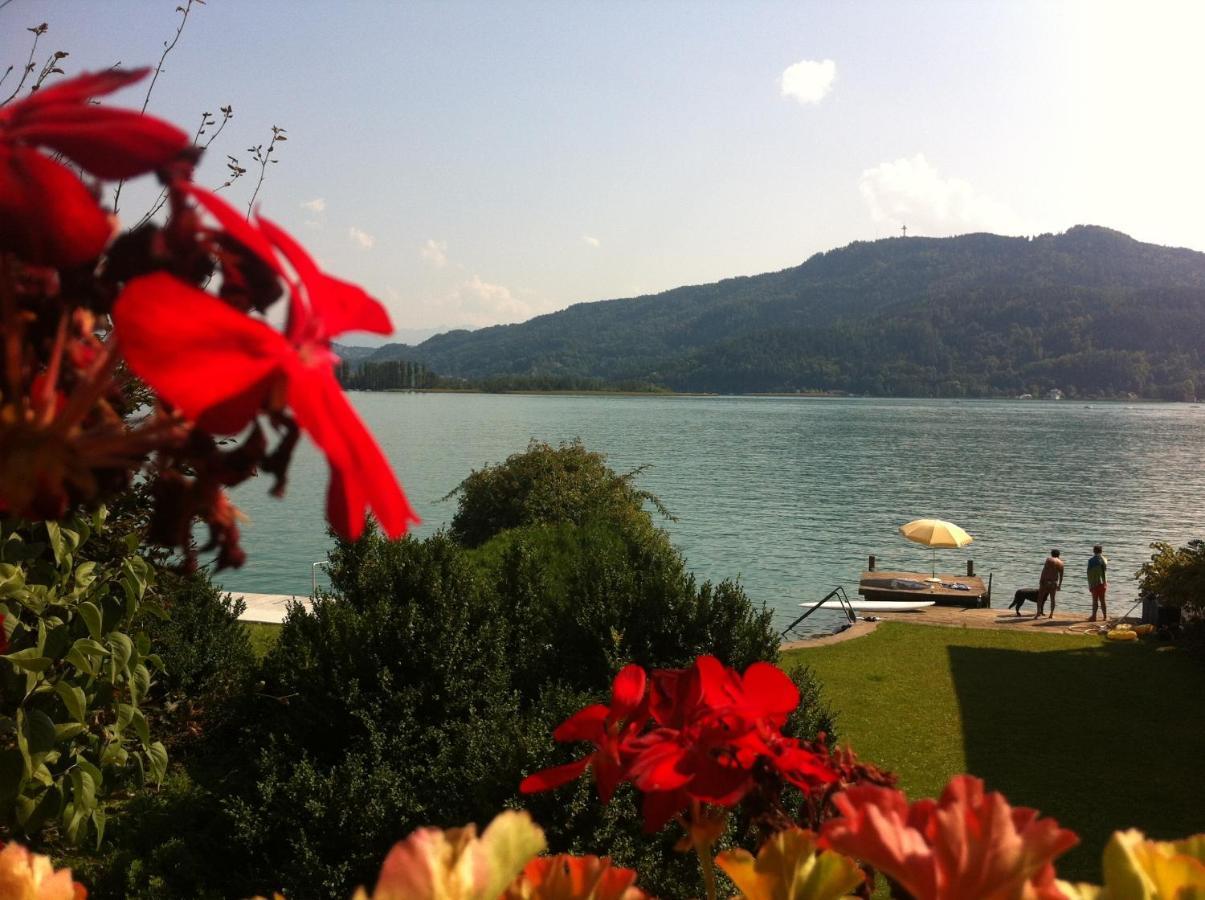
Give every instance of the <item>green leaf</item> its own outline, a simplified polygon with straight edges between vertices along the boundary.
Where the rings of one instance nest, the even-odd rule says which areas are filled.
[[[96,673],[95,668],[90,658],[81,652],[78,647],[74,646],[65,655],[64,659],[78,670],[90,676],[95,676]]]
[[[129,753],[117,740],[105,746],[101,753],[100,761],[103,766],[111,766],[120,769],[124,768],[129,758]]]
[[[62,535],[62,528],[55,522],[46,522],[45,525],[49,539],[49,543],[56,563],[61,563],[63,557],[66,551]]]
[[[54,687],[55,692],[59,695],[72,718],[79,722],[84,722],[87,709],[87,702],[83,689],[60,680]]]
[[[144,713],[140,710],[135,709],[132,719],[132,723],[136,734],[144,745],[150,744],[150,736],[148,724]]]
[[[96,577],[94,573],[97,563],[92,561],[87,561],[76,567],[74,574],[74,582],[77,588],[81,589],[85,588],[95,581]]]
[[[117,674],[129,675],[129,663],[134,651],[133,642],[128,635],[121,632],[113,632],[109,635],[108,643],[112,653],[111,662],[115,678]]]
[[[110,651],[102,644],[95,640],[85,638],[81,638],[76,641],[73,647],[83,653],[89,656],[103,656],[108,655]]]
[[[9,661],[18,669],[29,672],[43,672],[53,663],[52,659],[42,656],[39,650],[35,647],[30,647],[2,657]]]
[[[106,815],[103,809],[98,808],[93,811],[91,818],[93,825],[96,831],[96,849],[99,850],[103,840],[106,823]]]
[[[63,818],[66,825],[66,836],[71,843],[77,845],[81,843],[82,837],[86,835],[86,825],[90,811],[77,809],[73,804],[68,804],[64,810]]]
[[[0,752],[0,807],[9,808],[20,793],[25,780],[25,766],[22,754],[18,749],[10,748]]]
[[[69,772],[72,789],[72,799],[77,811],[91,812],[96,806],[96,790],[97,786],[90,773],[78,766],[74,766]]]
[[[44,822],[58,812],[62,799],[60,789],[52,786],[41,794],[38,798],[22,796],[17,799],[17,817],[24,831],[29,833],[38,831]]]
[[[140,663],[133,669],[130,685],[131,695],[136,704],[140,704],[145,698],[149,690],[151,682],[150,672],[144,664]]]
[[[79,605],[78,610],[86,625],[90,636],[93,640],[99,641],[103,635],[102,624],[102,614],[98,607],[89,601],[85,601]]]
[[[74,722],[54,725],[56,742],[60,742],[68,740],[77,736],[85,731],[87,726],[82,723]]]
[[[151,768],[151,776],[157,784],[161,785],[167,771],[168,755],[165,747],[161,742],[157,741],[147,746],[147,754]]]
[[[17,725],[17,743],[25,764],[25,775],[30,777],[43,756],[54,748],[55,742],[55,724],[47,715],[39,710],[29,710],[18,708],[16,717]]]
[[[117,703],[116,730],[120,736],[132,721],[137,710],[129,704]]]

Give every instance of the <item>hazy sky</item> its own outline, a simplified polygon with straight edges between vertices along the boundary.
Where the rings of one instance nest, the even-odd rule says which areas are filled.
[[[1144,240],[1205,249],[1205,52],[1205,3],[909,2],[752,3],[548,2],[415,3],[212,0],[195,7],[154,91],[150,111],[191,129],[202,111],[232,103],[236,117],[211,148],[198,180],[220,184],[228,152],[248,164],[247,146],[265,141],[273,123],[289,130],[261,194],[263,212],[297,234],[332,272],[363,284],[388,305],[398,328],[483,325],[521,320],[580,301],[622,297],[796,265],[818,250],[893,234],[944,235],[980,230],[1019,234],[1061,230],[1078,223],[1106,224]],[[66,49],[68,72],[154,62],[178,24],[177,0],[117,2],[11,0],[0,12],[0,61],[19,64],[28,56],[27,26],[50,23],[40,50]],[[141,212],[150,196],[146,187],[123,195],[123,214]],[[253,171],[226,194],[245,205],[253,187]],[[120,99],[135,106],[142,95],[133,89]]]

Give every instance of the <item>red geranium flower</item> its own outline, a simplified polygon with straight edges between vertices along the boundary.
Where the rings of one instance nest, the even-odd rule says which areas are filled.
[[[1036,810],[1011,807],[1000,792],[985,793],[982,780],[963,774],[952,779],[939,801],[923,800],[909,805],[902,791],[873,786],[854,786],[834,795],[833,802],[842,816],[825,822],[822,832],[823,843],[835,850],[861,859],[884,872],[918,900],[960,900],[964,898],[1036,898],[1054,900],[1063,896],[1055,884],[1053,860],[1078,842],[1077,836],[1050,818],[1039,819]]]
[[[337,358],[330,350],[330,338],[350,329],[390,333],[389,317],[379,303],[359,288],[322,273],[304,250],[276,225],[259,218],[253,227],[224,202],[197,187],[186,190],[203,203],[232,236],[256,254],[286,281],[290,297],[290,314],[285,334],[176,278],[162,273],[132,279],[114,304],[113,317],[120,346],[131,369],[162,397],[209,432],[236,433],[263,410],[290,409],[298,424],[326,454],[331,471],[327,502],[327,518],[338,533],[353,540],[363,532],[366,510],[370,507],[387,536],[398,537],[417,519],[381,450],[346,399],[333,374]]]
[[[587,768],[592,766],[600,797],[604,803],[608,802],[619,783],[626,779],[627,743],[642,727],[647,717],[643,702],[647,678],[643,668],[633,664],[622,669],[614,679],[610,706],[595,704],[580,711],[563,722],[553,733],[554,739],[561,742],[589,741],[595,745],[595,751],[575,762],[543,770],[525,778],[520,785],[521,793],[533,793],[558,787],[580,776]]]
[[[0,108],[0,249],[11,250],[30,263],[69,267],[97,258],[115,231],[110,215],[101,209],[92,193],[71,170],[37,151],[40,147],[59,153],[90,174],[105,179],[128,178],[163,166],[189,146],[189,136],[172,125],[134,111],[93,105],[90,98],[114,92],[145,77],[149,68],[128,71],[115,70],[82,75],[41,90],[8,107]]]
[[[739,802],[754,785],[754,767],[763,758],[798,785],[832,782],[835,776],[821,758],[779,732],[799,701],[798,691],[787,675],[769,663],[755,663],[742,675],[723,666],[716,658],[704,655],[690,669],[655,672],[649,708],[659,727],[631,743],[636,755],[630,768],[634,784],[649,796],[645,806],[646,827],[655,830],[690,800],[730,807]]]

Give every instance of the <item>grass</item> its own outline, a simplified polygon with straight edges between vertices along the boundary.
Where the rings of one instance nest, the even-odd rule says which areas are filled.
[[[245,622],[244,627],[247,631],[254,652],[258,660],[263,659],[279,638],[281,628],[280,624]]]
[[[909,797],[937,796],[952,775],[967,771],[984,779],[989,789],[1002,791],[1014,805],[1033,807],[1079,833],[1082,842],[1057,863],[1061,878],[1099,881],[1101,850],[1113,830],[1135,826],[1158,838],[1175,838],[1205,831],[1205,715],[1205,666],[1178,646],[1149,641],[1118,645],[1094,638],[884,623],[868,636],[843,643],[784,653],[783,666],[810,665],[824,686],[827,701],[836,710],[838,734],[865,758],[895,771]]]

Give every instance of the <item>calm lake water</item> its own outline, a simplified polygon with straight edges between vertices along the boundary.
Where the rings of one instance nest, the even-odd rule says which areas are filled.
[[[1090,610],[1084,568],[1094,542],[1103,543],[1110,562],[1110,612],[1123,614],[1137,598],[1133,573],[1149,556],[1149,542],[1203,537],[1205,408],[1172,404],[846,399],[545,396],[356,393],[349,396],[389,456],[423,522],[416,534],[428,535],[451,519],[455,502],[440,500],[471,471],[523,449],[532,437],[554,443],[579,437],[621,471],[648,464],[638,484],[660,496],[679,521],[663,523],[700,580],[739,577],[751,598],[772,608],[782,626],[798,615],[799,605],[842,583],[852,595],[869,554],[877,555],[880,568],[928,570],[931,552],[901,538],[895,529],[913,518],[936,517],[958,522],[976,538],[967,549],[937,551],[938,571],[965,572],[965,559],[974,558],[978,575],[994,575],[993,605],[1004,609],[1018,587],[1033,587],[1048,549],[1061,547],[1068,571],[1060,609]],[[323,560],[329,545],[324,529],[325,462],[307,445],[295,457],[287,500],[269,499],[267,479],[255,479],[235,492],[234,501],[252,517],[244,531],[248,565],[219,579],[232,591],[309,594],[312,562]],[[837,619],[830,614],[817,625],[829,631]]]

